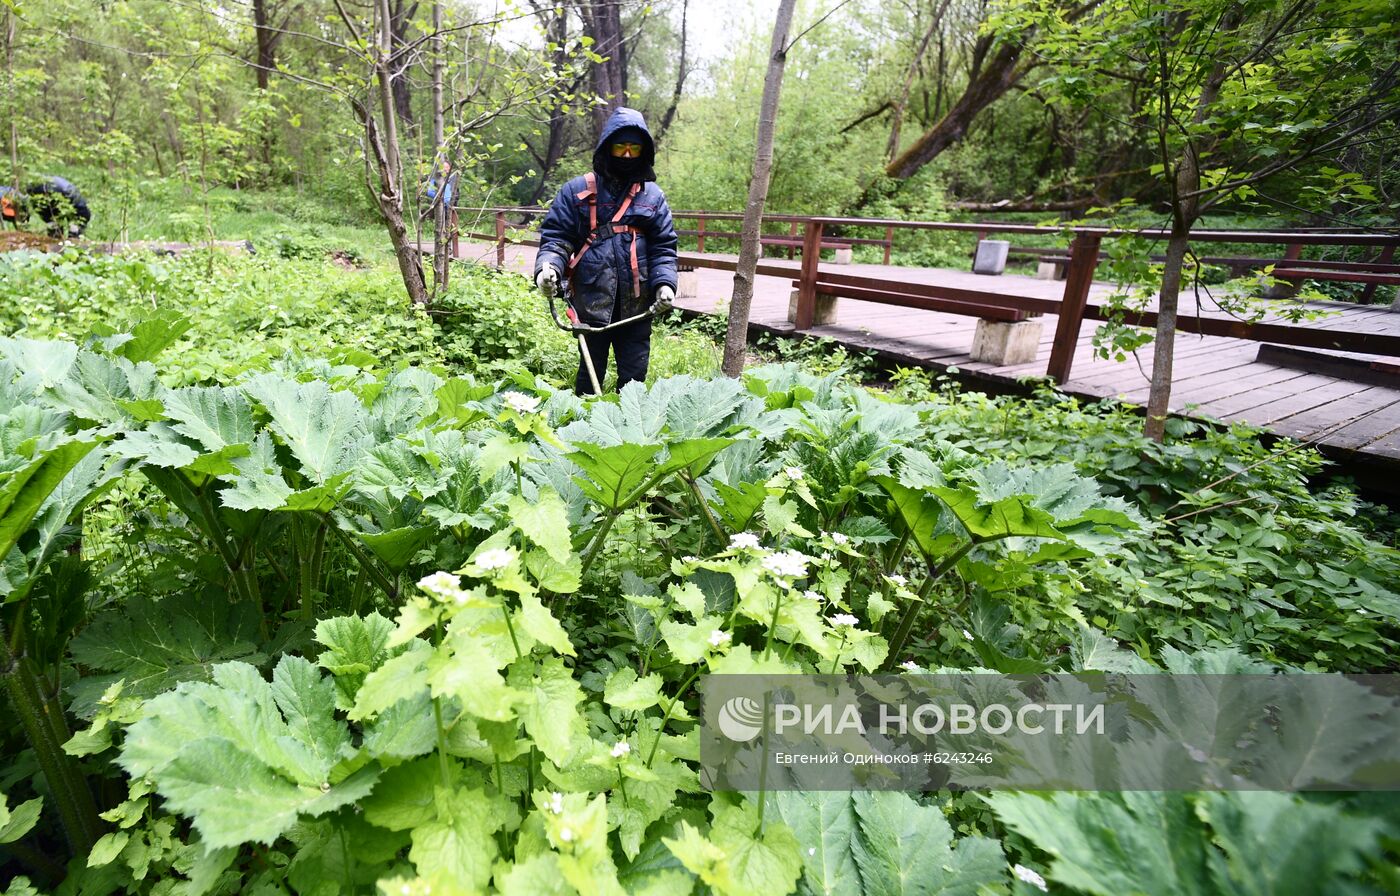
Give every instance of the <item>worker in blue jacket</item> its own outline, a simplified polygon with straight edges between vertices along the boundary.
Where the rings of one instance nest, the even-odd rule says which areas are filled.
[[[81,236],[91,220],[91,212],[83,196],[73,184],[64,178],[56,176],[46,176],[26,187],[24,192],[29,206],[46,223],[49,234],[56,238]]]
[[[653,139],[640,112],[625,107],[617,109],[606,122],[594,151],[592,172],[568,181],[558,192],[542,224],[535,266],[535,284],[544,293],[554,296],[563,284],[581,324],[600,327],[643,314],[655,303],[664,309],[674,300],[677,284],[677,236],[666,197],[655,181]],[[646,317],[601,333],[586,335],[587,348],[601,380],[605,375],[609,348],[616,359],[618,387],[645,379],[649,362],[651,319]],[[574,388],[579,395],[593,392],[582,356]]]

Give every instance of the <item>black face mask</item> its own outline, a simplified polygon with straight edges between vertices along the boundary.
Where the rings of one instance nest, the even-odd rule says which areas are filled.
[[[621,179],[629,177],[638,173],[644,169],[643,158],[609,157],[606,162],[608,173]]]

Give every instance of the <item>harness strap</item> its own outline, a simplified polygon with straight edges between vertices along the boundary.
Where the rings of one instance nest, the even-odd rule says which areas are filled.
[[[587,251],[594,243],[599,230],[597,218],[597,185],[595,173],[590,171],[585,176],[585,189],[576,194],[576,199],[586,199],[589,207],[589,232],[580,247],[567,263],[565,274],[571,284],[575,269]],[[633,276],[633,297],[641,297],[640,271],[637,253],[637,237],[643,231],[632,225],[616,226],[629,209],[642,184],[635,181],[610,221],[609,236],[623,231],[633,235],[630,251],[630,265]]]

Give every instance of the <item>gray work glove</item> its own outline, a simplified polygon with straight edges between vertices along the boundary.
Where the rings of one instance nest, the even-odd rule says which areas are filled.
[[[656,307],[658,312],[665,312],[673,307],[675,296],[675,291],[670,285],[660,285],[655,291],[655,297]]]
[[[535,285],[546,297],[553,297],[558,294],[560,275],[558,270],[550,265],[545,265],[535,277]]]

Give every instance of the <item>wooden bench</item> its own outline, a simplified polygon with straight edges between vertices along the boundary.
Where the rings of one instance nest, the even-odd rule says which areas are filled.
[[[817,295],[849,298],[886,304],[972,316],[993,321],[1018,322],[1037,317],[1046,312],[1053,313],[1058,306],[1058,301],[940,286],[933,284],[918,284],[878,278],[834,273],[818,269],[816,287]],[[800,288],[800,281],[793,280],[793,288]]]
[[[972,359],[995,367],[1035,362],[1042,331],[1040,321],[1031,321],[1044,313],[1057,313],[1060,301],[926,284],[918,284],[880,278],[835,273],[818,269],[815,273],[815,300],[818,304],[812,320],[817,324],[835,322],[835,299],[839,297],[979,318],[971,350]],[[796,323],[802,280],[794,280],[793,302],[790,307],[790,319]]]

